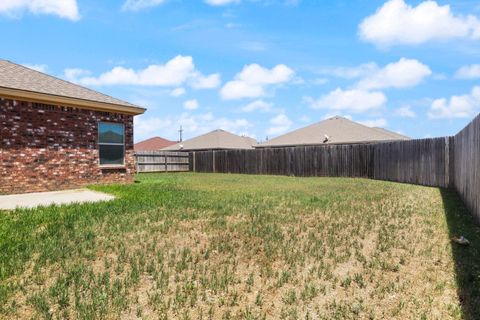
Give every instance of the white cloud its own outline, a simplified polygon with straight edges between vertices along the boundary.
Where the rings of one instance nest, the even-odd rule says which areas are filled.
[[[252,112],[258,110],[265,112],[266,112],[270,111],[273,105],[272,103],[268,103],[262,100],[256,100],[244,106],[241,110],[244,112]]]
[[[78,68],[68,68],[64,70],[64,78],[69,81],[74,82],[78,82],[77,79],[81,77],[89,76],[92,73],[89,71],[84,69]]]
[[[227,100],[239,99],[244,98],[256,98],[265,95],[264,88],[259,85],[251,85],[245,82],[236,80],[234,81],[230,81],[225,84],[222,88],[220,92],[222,99]]]
[[[398,88],[403,88],[418,85],[425,77],[432,75],[432,72],[428,66],[414,59],[401,58],[399,61],[388,64],[382,68],[373,62],[364,63],[354,67],[337,67],[320,69],[317,73],[328,75],[335,77],[347,79],[360,79],[356,86],[362,89]]]
[[[470,15],[466,16],[456,15],[452,12],[449,5],[440,5],[436,2],[430,0],[422,2],[415,7],[409,5],[403,0],[389,0],[372,15],[364,19],[359,27],[359,34],[361,39],[384,47],[398,44],[411,45],[415,45],[431,41],[442,41],[455,38],[465,38],[476,39],[480,38],[480,21],[474,16]]]
[[[126,0],[122,6],[122,10],[125,11],[140,11],[140,10],[149,8],[157,6],[162,4],[166,1],[164,0]]]
[[[216,88],[220,85],[221,81],[220,78],[220,74],[216,73],[217,74],[212,74],[208,76],[204,76],[199,73],[196,73],[192,78],[190,82],[191,86],[195,89],[211,89]]]
[[[457,70],[455,77],[461,79],[476,79],[480,78],[480,64],[472,64],[474,65],[464,66],[462,67]]]
[[[323,96],[316,100],[310,97],[303,98],[313,109],[324,109],[336,111],[343,111],[355,113],[360,113],[377,109],[383,106],[387,102],[387,98],[382,92],[361,90],[362,89],[343,90],[339,88]]]
[[[266,95],[266,88],[271,85],[276,85],[289,82],[294,78],[294,71],[285,65],[281,64],[277,65],[271,69],[265,68],[257,64],[245,65],[241,72],[237,74],[233,80],[226,83],[221,90],[220,94],[223,99],[228,100],[246,98],[254,98]]]
[[[267,129],[266,134],[269,135],[278,135],[287,132],[291,127],[293,123],[285,114],[281,113],[276,116],[269,121],[272,126],[271,127]]]
[[[154,64],[150,65],[144,69],[136,70],[119,66],[115,67],[111,70],[102,74],[97,77],[87,76],[89,71],[77,69],[66,69],[66,77],[71,81],[85,85],[99,86],[106,85],[125,85],[148,86],[180,86],[187,83],[192,87],[200,89],[218,87],[220,79],[220,74],[213,74],[208,76],[204,76],[196,69],[191,56],[186,56],[178,55],[164,64]]]
[[[413,110],[412,111],[410,106],[406,106],[398,108],[394,112],[394,114],[400,117],[407,118],[415,118],[416,116],[415,112]]]
[[[222,6],[231,4],[238,3],[241,1],[239,0],[205,0],[205,3],[209,5],[216,6]]]
[[[187,92],[186,91],[183,87],[181,87],[173,89],[170,93],[170,95],[174,97],[178,97],[183,95]]]
[[[386,119],[382,118],[379,118],[377,119],[366,120],[362,121],[358,121],[358,123],[362,124],[369,127],[386,127],[388,123]]]
[[[212,131],[216,129],[222,129],[240,135],[244,135],[253,136],[247,131],[254,126],[247,120],[242,118],[238,119],[231,119],[223,117],[217,118],[211,112],[199,115],[192,115],[185,112],[177,116],[151,117],[146,114],[135,117],[134,121],[135,125],[135,141],[139,141],[157,135],[174,140],[178,140],[178,131],[181,125],[184,131],[184,137],[189,138]]]
[[[194,110],[198,108],[199,106],[198,101],[195,99],[191,99],[193,100],[188,100],[184,102],[184,108],[188,110]]]
[[[448,99],[444,98],[437,99],[432,102],[428,115],[430,119],[451,118],[468,118],[474,116],[480,109],[480,86],[476,86],[472,88],[470,93],[465,95],[457,96],[456,95],[452,96]]]
[[[2,0],[0,3],[0,14],[4,14],[10,16],[17,17],[25,11],[28,11],[34,14],[49,14],[59,16],[59,17],[75,21],[80,19],[80,16],[76,0]]]
[[[359,82],[357,86],[362,89],[373,89],[396,88],[404,88],[418,85],[425,77],[429,76],[433,73],[428,66],[414,59],[401,58],[398,62],[390,63],[383,68],[371,73]]]
[[[239,48],[247,51],[256,52],[262,52],[267,50],[267,45],[264,43],[256,41],[246,41],[239,44]]]
[[[358,66],[352,67],[336,67],[324,68],[320,69],[317,73],[322,74],[329,75],[340,78],[349,79],[353,79],[363,77],[371,74],[374,72],[378,71],[378,65],[373,62],[368,62],[370,63],[365,63]]]
[[[45,64],[22,64],[26,67],[40,72],[45,73],[47,72],[48,66]]]
[[[309,116],[303,115],[300,119],[301,122],[305,122],[307,123],[311,121],[311,118]]]
[[[311,82],[315,85],[319,85],[320,86],[328,83],[330,81],[326,78],[318,78],[312,81],[314,82]]]

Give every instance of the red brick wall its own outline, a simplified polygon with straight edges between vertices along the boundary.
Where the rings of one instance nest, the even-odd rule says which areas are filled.
[[[76,108],[5,99],[0,97],[0,194],[20,193],[64,189],[73,188],[96,183],[131,182],[135,171],[133,151],[133,116],[80,109]],[[99,167],[98,146],[98,124],[101,121],[124,123],[125,127],[125,168],[119,169],[103,169]]]

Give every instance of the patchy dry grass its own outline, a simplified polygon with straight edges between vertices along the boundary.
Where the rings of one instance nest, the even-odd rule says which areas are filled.
[[[474,318],[480,310],[479,231],[472,224],[455,195],[438,189],[358,179],[304,178],[186,173],[138,175],[138,183],[130,185],[97,186],[93,189],[115,194],[118,198],[114,202],[11,211],[0,214],[0,318],[158,319],[422,319]],[[450,236],[459,231],[474,243],[468,248],[451,248]]]

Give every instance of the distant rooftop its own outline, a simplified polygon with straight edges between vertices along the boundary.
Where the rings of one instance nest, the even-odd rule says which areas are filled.
[[[365,143],[379,141],[404,140],[408,140],[411,138],[382,128],[372,128],[339,116],[336,116],[288,133],[262,143],[258,144],[257,147],[272,147],[291,146],[308,145],[331,144],[340,144]]]
[[[239,136],[231,133],[224,130],[218,129],[191,139],[183,141],[171,146],[167,147],[161,150],[169,150],[173,151],[178,150],[178,151],[183,150],[187,151],[194,150],[207,150],[230,149],[252,149],[258,142],[254,139],[249,137]]]
[[[169,146],[173,145],[177,143],[176,141],[172,141],[159,137],[154,137],[150,138],[134,144],[134,150],[137,151],[157,151]]]
[[[113,111],[123,111],[128,113],[137,114],[143,113],[145,109],[132,104],[95,91],[72,83],[49,75],[26,67],[6,60],[0,60],[0,95],[21,98],[39,100],[42,102],[63,103],[84,107],[91,105],[95,105],[99,108],[103,108],[107,111],[111,109]]]

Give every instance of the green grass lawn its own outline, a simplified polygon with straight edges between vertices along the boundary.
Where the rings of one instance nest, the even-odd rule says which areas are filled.
[[[184,173],[178,174],[138,174],[136,183],[129,185],[96,186],[91,188],[118,196],[113,202],[0,212],[0,318],[136,319],[411,319],[474,319],[480,315],[480,233],[454,192],[439,189],[361,179],[285,177]],[[468,247],[460,247],[449,240],[454,235],[464,235],[473,243]]]

